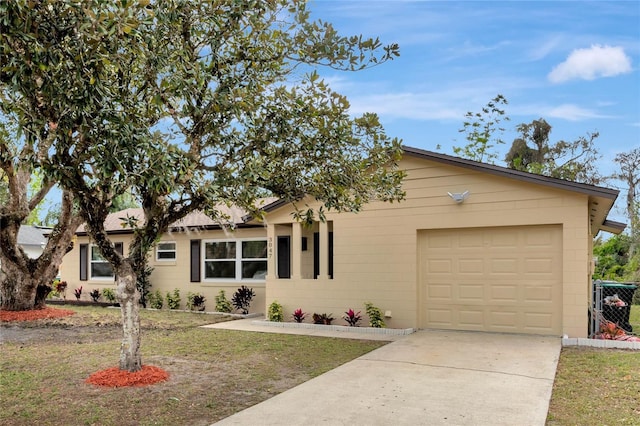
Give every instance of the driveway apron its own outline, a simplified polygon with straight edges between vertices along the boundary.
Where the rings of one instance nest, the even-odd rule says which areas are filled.
[[[560,338],[551,337],[469,332],[427,330],[414,333],[369,353],[261,403],[220,421],[216,425],[357,425],[544,425],[546,417],[561,346]]]

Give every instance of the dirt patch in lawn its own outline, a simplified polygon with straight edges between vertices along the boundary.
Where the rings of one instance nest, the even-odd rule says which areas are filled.
[[[143,365],[155,366],[169,373],[167,380],[150,386],[110,388],[92,385],[85,382],[92,374],[117,365],[122,334],[119,309],[110,308],[66,307],[77,313],[67,317],[23,322],[1,323],[0,387],[3,391],[0,400],[0,424],[25,425],[93,424],[100,425],[137,425],[172,424],[208,425],[250,406],[258,403],[384,344],[380,342],[247,332],[204,328],[197,326],[230,319],[219,316],[167,311],[141,311]]]

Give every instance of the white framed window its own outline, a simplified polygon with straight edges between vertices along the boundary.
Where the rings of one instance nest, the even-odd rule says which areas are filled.
[[[156,246],[156,261],[175,261],[177,257],[176,242],[166,241],[160,241]]]
[[[90,249],[90,278],[100,280],[114,280],[114,275],[113,270],[109,262],[104,259],[101,254],[97,246],[91,244]]]
[[[267,243],[266,239],[239,239],[237,240],[214,240],[204,241],[203,259],[204,265],[204,280],[265,280],[267,269]]]

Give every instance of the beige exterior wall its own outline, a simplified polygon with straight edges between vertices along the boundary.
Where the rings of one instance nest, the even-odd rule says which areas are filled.
[[[364,312],[363,302],[371,302],[384,312],[390,311],[386,326],[394,328],[419,327],[420,321],[419,249],[419,235],[429,230],[540,225],[556,225],[562,229],[562,300],[561,304],[562,333],[574,337],[587,337],[587,310],[590,297],[591,252],[592,236],[590,232],[587,195],[561,190],[408,156],[400,164],[409,173],[403,184],[407,194],[406,200],[400,203],[371,202],[359,214],[327,212],[327,223],[316,223],[308,228],[293,222],[290,205],[268,213],[264,227],[238,230],[231,234],[220,231],[169,234],[161,240],[177,243],[177,258],[175,262],[155,261],[155,252],[150,263],[155,269],[151,277],[152,289],[164,293],[180,287],[184,306],[187,291],[204,293],[208,310],[213,310],[218,290],[225,289],[228,299],[242,283],[253,288],[258,293],[251,306],[251,312],[265,312],[270,302],[277,301],[283,305],[286,320],[297,307],[309,314],[308,322],[312,313],[331,313],[335,319],[334,324],[346,324],[340,317],[350,308]],[[268,247],[268,274],[265,281],[205,281],[190,283],[190,239],[250,238],[266,236]],[[86,296],[94,288],[115,287],[113,282],[79,280],[79,244],[88,242],[87,237],[79,237],[73,251],[66,255],[61,271],[62,278],[68,282],[71,298],[73,289],[82,285]],[[277,236],[291,236],[291,279],[277,279]],[[320,233],[320,276],[313,280],[313,232]],[[332,280],[328,275],[328,233],[333,232],[333,254],[334,276]],[[461,193],[468,190],[471,194],[463,204],[456,204],[446,193]],[[113,241],[123,241],[126,252],[130,236],[113,236]],[[315,201],[306,200],[311,207],[320,207]],[[307,250],[302,250],[302,238],[306,238]],[[304,208],[304,200],[297,207]]]
[[[264,312],[265,302],[265,280],[205,280],[201,271],[201,282],[190,282],[190,241],[195,238],[204,241],[212,239],[219,240],[231,240],[243,238],[265,238],[267,232],[263,227],[258,228],[238,229],[232,232],[219,230],[169,233],[162,237],[160,242],[176,242],[176,261],[157,261],[155,249],[151,252],[149,264],[154,270],[150,278],[153,292],[159,290],[163,296],[177,288],[181,290],[181,308],[185,309],[188,292],[201,293],[206,297],[206,311],[214,311],[215,305],[215,297],[221,289],[225,291],[227,299],[231,300],[233,293],[242,285],[253,288],[256,294],[251,304],[250,312]],[[73,298],[73,289],[83,286],[83,299],[90,300],[89,293],[94,289],[115,288],[115,282],[111,280],[91,280],[83,281],[79,280],[80,261],[79,248],[80,244],[89,244],[89,237],[78,237],[73,250],[66,255],[61,270],[61,279],[68,282],[67,298]],[[123,242],[125,255],[132,236],[124,233],[124,235],[112,235],[112,242]],[[167,308],[166,298],[163,307]]]
[[[419,320],[418,270],[418,234],[419,230],[552,224],[561,226],[563,250],[562,333],[574,337],[585,337],[587,333],[587,310],[589,297],[590,239],[587,196],[487,174],[406,156],[400,165],[409,172],[404,184],[407,196],[405,201],[393,204],[374,202],[368,205],[358,214],[327,214],[327,220],[332,222],[334,237],[334,279],[277,279],[272,272],[276,254],[273,250],[267,282],[266,304],[276,300],[282,303],[287,317],[298,307],[309,313],[331,313],[339,319],[348,308],[363,309],[363,302],[370,301],[384,311],[391,311],[391,318],[386,319],[389,327],[417,327]],[[268,215],[269,238],[274,242],[282,225],[291,223],[291,209],[284,207]],[[469,190],[471,195],[463,204],[456,204],[446,193],[459,193]],[[336,324],[345,324],[342,320],[335,320]]]

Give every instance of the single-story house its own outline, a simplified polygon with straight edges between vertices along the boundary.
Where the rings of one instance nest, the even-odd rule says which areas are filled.
[[[46,235],[50,232],[50,229],[36,226],[26,225],[21,225],[18,234],[18,243],[22,248],[26,255],[32,258],[38,258],[42,253],[47,241]]]
[[[587,337],[588,330],[588,307],[591,299],[592,239],[601,231],[620,233],[626,225],[606,219],[618,195],[618,190],[550,178],[405,146],[400,166],[407,174],[403,184],[407,199],[399,203],[370,202],[359,214],[327,212],[326,221],[307,226],[293,220],[293,205],[277,200],[264,205],[265,220],[262,224],[235,210],[232,215],[237,225],[233,233],[219,226],[199,212],[176,224],[161,238],[150,258],[152,287],[165,293],[179,287],[185,301],[187,291],[204,293],[208,311],[214,307],[214,297],[222,288],[229,298],[241,284],[253,288],[257,294],[250,311],[264,312],[273,300],[282,304],[287,318],[297,307],[308,313],[331,313],[338,320],[348,308],[364,311],[363,302],[371,302],[385,313],[387,326],[395,328],[429,328]],[[73,288],[82,285],[88,290],[113,286],[113,275],[81,229],[74,249],[65,257],[62,277]],[[106,227],[126,250],[132,231],[122,227],[120,218],[135,211],[112,214]],[[304,199],[296,204],[319,207],[317,200]]]

